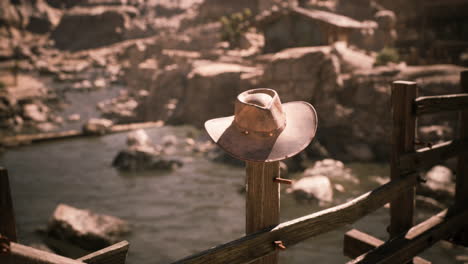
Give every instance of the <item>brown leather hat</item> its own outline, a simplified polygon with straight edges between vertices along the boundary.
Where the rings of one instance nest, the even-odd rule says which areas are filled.
[[[312,140],[316,134],[317,126],[317,115],[313,106],[306,102],[292,102],[281,104],[278,94],[274,90],[265,88],[259,88],[246,91],[238,95],[235,105],[235,112],[234,116],[212,119],[205,122],[205,128],[212,139],[224,150],[236,158],[243,160],[269,162],[281,160],[288,158],[302,151]]]

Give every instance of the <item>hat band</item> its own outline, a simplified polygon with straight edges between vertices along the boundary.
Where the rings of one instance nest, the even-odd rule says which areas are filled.
[[[240,132],[246,135],[253,134],[258,135],[262,137],[272,137],[278,135],[283,131],[286,126],[286,119],[284,123],[284,124],[276,129],[269,131],[261,131],[249,130],[248,128],[244,128],[240,126],[235,122],[233,122],[237,128],[238,130],[239,128]]]

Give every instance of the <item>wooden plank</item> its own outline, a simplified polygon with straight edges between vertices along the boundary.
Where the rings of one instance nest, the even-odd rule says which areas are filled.
[[[38,142],[56,140],[66,139],[78,137],[93,136],[100,136],[96,134],[82,133],[84,132],[80,130],[70,130],[68,131],[52,132],[35,134],[27,135],[18,135],[5,137],[0,140],[0,145],[6,146],[8,147]],[[112,126],[107,133],[116,133],[133,130],[140,129],[155,127],[161,127],[164,123],[161,121],[157,121],[155,122],[149,122],[126,124],[121,124]]]
[[[5,137],[0,141],[0,145],[10,147],[24,144],[28,144],[33,142],[37,142],[53,140],[72,138],[76,137],[83,136],[82,132],[78,130],[69,130],[71,131],[55,132],[41,133],[37,134],[25,135],[18,135]]]
[[[431,246],[440,240],[449,238],[452,234],[461,228],[468,220],[468,210],[449,217],[446,209],[440,213],[417,225],[410,229],[407,233],[403,233],[397,236],[393,239],[373,250],[368,253],[362,255],[347,264],[358,264],[370,263],[375,264],[392,263],[404,263],[410,260],[415,256]]]
[[[0,234],[7,237],[10,241],[15,242],[17,241],[16,224],[10,187],[8,173],[5,168],[0,167],[0,228]]]
[[[456,182],[455,199],[455,206],[457,210],[467,210],[468,208],[468,152],[463,152],[458,158]],[[460,112],[459,123],[459,136],[460,140],[468,140],[468,110],[463,110],[465,111]],[[454,241],[459,244],[466,246],[468,246],[468,225],[465,225],[462,231],[455,236]],[[468,92],[468,71],[461,72],[460,81],[463,92]]]
[[[416,114],[419,115],[437,113],[447,111],[455,111],[464,110],[468,109],[468,93],[464,93],[462,94],[454,94],[438,96],[431,96],[419,97],[415,100],[416,110]]]
[[[391,173],[391,181],[396,180],[401,178],[402,172],[399,167],[400,156],[405,153],[414,151],[415,132],[416,126],[416,120],[413,109],[413,103],[417,95],[417,87],[415,82],[397,81],[393,83],[391,96],[393,121],[392,138]],[[401,193],[399,197],[390,203],[390,225],[389,229],[390,237],[392,238],[409,229],[413,226],[415,201],[415,186]]]
[[[423,148],[411,153],[407,153],[400,156],[399,165],[400,171],[407,171],[428,168],[433,166],[439,163],[443,160],[445,160],[460,154],[468,152],[468,140],[455,140],[438,144],[431,147]]]
[[[373,212],[399,196],[401,193],[415,185],[418,174],[414,173],[406,176],[383,185],[352,200],[337,206],[295,219],[281,224],[272,229],[266,229],[251,235],[246,236],[239,239],[196,254],[174,262],[179,264],[223,263],[237,264],[249,262],[273,252],[275,248],[273,244],[275,240],[282,240],[286,246],[291,246],[309,238],[325,233],[354,222],[366,215]]]
[[[246,161],[246,168],[246,234],[248,235],[257,232],[266,228],[271,228],[279,224],[280,201],[279,200],[279,184],[273,180],[278,177],[280,172],[279,162],[254,162]],[[275,252],[252,263],[255,264],[271,264],[278,263],[278,254]]]
[[[75,260],[54,254],[49,252],[43,251],[37,249],[12,242],[11,245],[11,254],[12,262],[16,264],[84,264],[81,261]]]
[[[87,255],[77,259],[79,261],[89,264],[125,264],[127,254],[129,247],[129,243],[126,241],[122,241],[120,242],[100,250]]]
[[[140,129],[150,128],[155,127],[160,127],[164,125],[164,122],[160,121],[156,121],[154,122],[135,123],[129,124],[125,124],[115,125],[111,127],[110,132],[111,133],[115,133],[133,130]]]
[[[344,255],[353,259],[385,243],[381,240],[360,231],[356,229],[353,229],[345,233],[344,237],[343,250]]]
[[[353,229],[345,233],[344,240],[344,252],[345,256],[352,258],[356,258],[363,254],[367,253],[367,252],[376,248],[384,244],[384,241],[381,240],[370,235],[360,231],[356,229]],[[424,259],[420,257],[416,257],[412,260],[414,264],[431,264],[431,262]]]

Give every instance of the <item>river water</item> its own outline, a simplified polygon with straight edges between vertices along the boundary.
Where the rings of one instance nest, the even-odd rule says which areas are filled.
[[[168,172],[121,173],[111,167],[112,158],[125,146],[126,133],[100,137],[75,139],[36,144],[11,150],[0,156],[0,164],[9,170],[20,241],[25,244],[41,242],[34,230],[44,226],[58,203],[66,203],[79,208],[88,208],[96,212],[113,215],[128,220],[133,231],[125,237],[131,245],[128,257],[128,264],[168,263],[197,252],[240,237],[244,235],[244,195],[238,191],[244,182],[244,169],[212,162],[200,154],[195,154],[185,150],[181,142],[173,154],[186,162],[182,168]],[[380,238],[386,239],[385,229],[389,221],[388,209],[382,208],[354,224],[308,240],[281,252],[281,263],[343,263],[348,259],[342,255],[343,233],[354,227]],[[388,177],[388,167],[383,164],[348,164],[362,182],[354,187],[345,186],[346,192],[336,194],[336,205],[380,185],[376,179]],[[285,221],[324,209],[313,203],[298,203],[282,189],[281,204],[281,220]],[[155,143],[160,143],[164,135],[175,135],[182,142],[187,133],[203,133],[190,127],[181,126],[146,129]],[[421,254],[436,263],[462,263],[454,261],[454,255],[461,253],[463,249],[451,249],[438,245]],[[428,215],[419,214],[420,219]]]

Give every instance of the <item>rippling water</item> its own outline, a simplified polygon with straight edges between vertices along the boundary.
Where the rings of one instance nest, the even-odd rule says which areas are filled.
[[[243,236],[244,232],[244,196],[238,192],[244,181],[244,169],[214,163],[201,156],[183,150],[182,143],[173,154],[185,161],[185,166],[172,172],[120,173],[109,165],[117,152],[124,147],[126,135],[122,133],[93,138],[86,138],[31,145],[9,151],[0,157],[0,165],[9,169],[20,242],[27,244],[39,242],[40,238],[33,232],[39,227],[44,226],[58,203],[66,203],[79,208],[88,208],[97,212],[116,216],[127,220],[132,226],[132,233],[125,237],[131,244],[128,260],[129,264],[168,263],[194,253]],[[351,226],[308,240],[290,248],[281,254],[282,263],[343,263],[348,259],[342,256],[342,234],[354,226],[382,239],[386,238],[385,229],[388,223],[388,209],[383,208]],[[349,164],[362,181],[357,187],[345,186],[347,192],[336,195],[336,203],[341,203],[377,186],[376,177],[386,177],[388,167],[376,164]],[[314,204],[299,204],[283,191],[281,201],[281,219],[285,221],[323,209]],[[159,143],[164,135],[174,134],[182,141],[186,134],[195,129],[188,127],[164,127],[146,130],[154,142]],[[423,254],[436,263],[455,263],[453,254],[460,251],[437,246]]]

